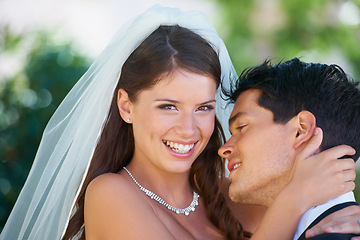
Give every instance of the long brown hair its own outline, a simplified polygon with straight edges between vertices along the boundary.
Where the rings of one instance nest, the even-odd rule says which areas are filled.
[[[66,232],[63,239],[68,239],[80,235],[80,239],[85,239],[84,222],[84,201],[86,188],[93,179],[104,173],[115,173],[119,171],[130,162],[134,152],[134,138],[131,125],[124,122],[119,113],[117,105],[117,93],[120,88],[126,89],[131,101],[135,102],[138,93],[151,87],[161,81],[161,77],[179,68],[188,70],[195,73],[204,74],[212,77],[219,87],[221,79],[221,69],[219,59],[217,54],[209,43],[201,37],[188,29],[178,26],[161,26],[146,38],[124,63],[119,81],[114,93],[108,116],[91,162],[90,167],[75,206],[75,213],[71,218]],[[224,178],[224,161],[218,156],[217,151],[224,140],[224,134],[219,121],[215,118],[215,129],[205,149],[194,162],[190,170],[189,180],[192,187],[203,198],[209,219],[223,234],[226,239],[241,239],[243,235],[243,230],[240,224],[235,220],[226,204],[225,199],[221,192],[220,187]]]

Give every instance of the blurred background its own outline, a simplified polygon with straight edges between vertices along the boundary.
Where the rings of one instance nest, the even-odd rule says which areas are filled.
[[[240,73],[244,68],[258,64],[267,58],[277,61],[300,57],[305,61],[309,61],[339,64],[348,73],[356,79],[360,79],[360,0],[225,0],[134,0],[130,1],[114,0],[0,0],[0,232],[27,177],[45,126],[51,116],[66,94],[110,40],[121,24],[155,4],[181,8],[185,10],[198,9],[206,13],[227,46],[237,72]],[[356,199],[360,202],[360,181],[357,179]]]

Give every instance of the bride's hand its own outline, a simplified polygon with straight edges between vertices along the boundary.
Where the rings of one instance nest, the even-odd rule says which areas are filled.
[[[289,184],[285,187],[291,189],[290,192],[294,194],[302,204],[300,206],[304,207],[304,211],[312,207],[322,204],[335,197],[353,190],[355,187],[354,181],[356,176],[355,171],[355,163],[353,159],[350,158],[338,159],[342,157],[355,154],[355,150],[351,147],[346,145],[337,146],[315,154],[321,143],[323,134],[321,128],[316,128],[315,133],[298,155],[295,161],[291,179]]]
[[[310,229],[306,233],[306,238],[318,235],[324,233],[347,233],[360,234],[360,225],[359,221],[360,217],[360,206],[349,206],[333,213],[325,218],[316,225]],[[360,237],[355,237],[351,240],[360,240]]]

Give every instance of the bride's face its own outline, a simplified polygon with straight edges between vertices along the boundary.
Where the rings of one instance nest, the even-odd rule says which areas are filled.
[[[215,110],[215,101],[216,83],[211,77],[194,73],[184,70],[176,70],[150,89],[140,92],[135,102],[130,103],[130,118],[132,123],[135,142],[135,150],[132,162],[140,163],[142,168],[157,168],[166,172],[179,173],[183,173],[188,171],[195,160],[206,146],[214,130]]]

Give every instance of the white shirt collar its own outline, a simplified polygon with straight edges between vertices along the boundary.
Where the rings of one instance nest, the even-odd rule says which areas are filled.
[[[344,194],[329,201],[321,205],[311,208],[304,213],[302,217],[298,226],[297,232],[295,233],[294,240],[297,240],[300,236],[311,223],[319,216],[328,209],[338,204],[346,202],[355,201],[355,198],[353,192],[349,192],[345,194]]]

